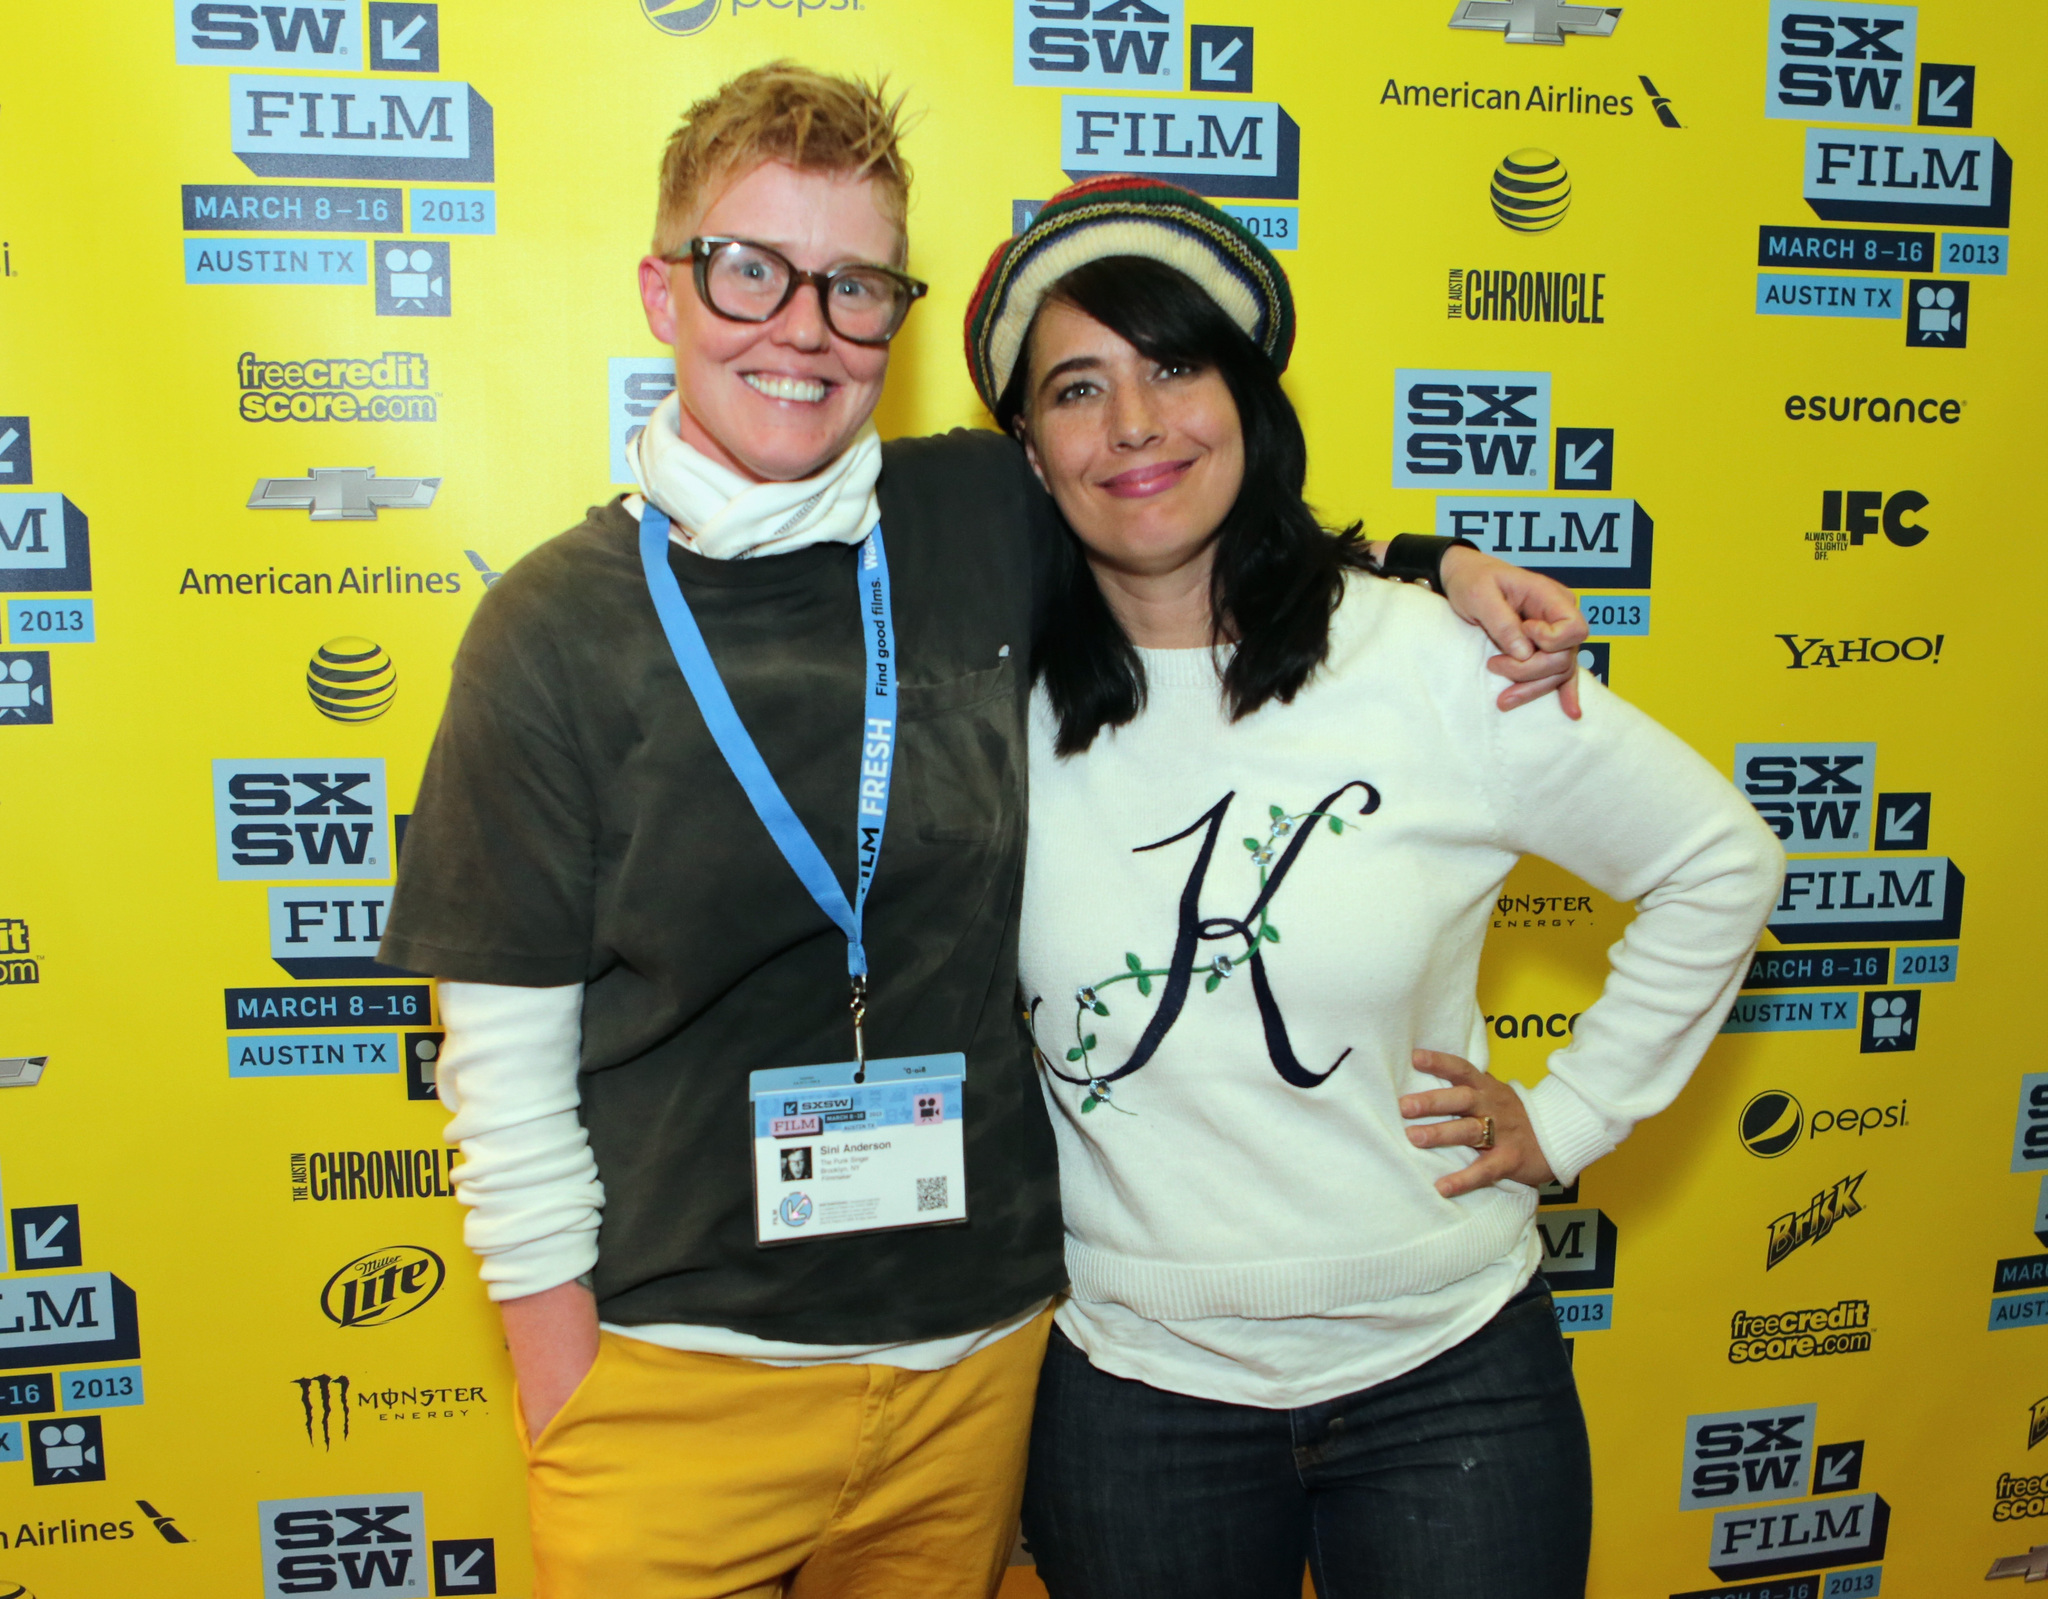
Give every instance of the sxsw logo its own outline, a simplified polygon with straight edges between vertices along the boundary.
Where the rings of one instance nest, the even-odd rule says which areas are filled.
[[[1794,851],[1816,848],[1867,849],[1874,788],[1875,743],[1849,744],[1737,744],[1735,754],[1736,783],[1781,841]]]
[[[1826,121],[1911,125],[1914,120],[1914,89],[1910,78],[1916,47],[1917,7],[1860,4],[1847,11],[1816,8],[1805,0],[1771,0],[1766,111],[1771,117]]]
[[[1680,1510],[1693,1510],[1708,1505],[1731,1505],[1805,1497],[1810,1470],[1817,1409],[1812,1403],[1688,1416],[1685,1423]]]
[[[423,1495],[416,1493],[323,1496],[259,1502],[259,1538],[266,1599],[336,1591],[378,1599],[428,1595],[429,1560],[424,1538]]]
[[[32,450],[30,417],[24,415],[14,416],[0,416],[0,482],[9,487],[25,486],[33,481]]]
[[[1185,88],[1180,41],[1184,25],[1184,0],[1014,0],[1013,82],[1020,86],[1083,87],[1159,91]]]
[[[358,0],[317,0],[316,4],[184,3],[176,4],[176,59],[180,64],[273,67],[309,67],[351,72],[360,70],[361,15]]]
[[[1393,482],[1396,487],[1427,489],[1525,490],[1549,488],[1550,375],[1546,373],[1399,369],[1395,373]]]
[[[627,452],[661,402],[674,388],[674,361],[636,357],[613,357],[608,360],[608,403],[610,455],[610,482],[622,484],[635,481]]]
[[[1648,588],[1652,583],[1652,518],[1633,500],[1558,496],[1554,498],[1494,496],[1474,497],[1442,495],[1436,501],[1436,532],[1441,536],[1465,537],[1499,560],[1544,573],[1569,586]]]
[[[352,879],[381,880],[390,878],[384,768],[381,759],[353,758],[344,762],[216,759],[212,764],[218,872],[223,881],[258,880],[290,881]]]
[[[0,490],[0,592],[86,592],[92,587],[87,517],[62,494]]]
[[[51,1272],[0,1281],[0,1370],[132,1360],[140,1354],[135,1294],[124,1282],[106,1272]],[[49,1230],[51,1207],[37,1213],[46,1217],[39,1237],[53,1246],[64,1236]],[[17,1270],[29,1263],[17,1258]]]
[[[2014,1131],[2010,1170],[2017,1173],[2048,1169],[2048,1073],[2031,1073],[2022,1076],[2018,1112]]]
[[[1300,126],[1277,103],[1247,100],[1132,98],[1067,95],[1061,98],[1061,167],[1075,181],[1096,174],[1137,173],[1168,180],[1203,195],[1240,198],[1298,199]]]
[[[1617,1248],[1617,1231],[1613,1222],[1598,1208],[1548,1209],[1540,1211],[1536,1223],[1543,1254],[1540,1269],[1558,1293],[1572,1293],[1613,1288]]]
[[[231,150],[249,170],[261,176],[481,182],[494,180],[494,128],[492,108],[466,83],[439,79],[258,76],[237,75],[230,80]]]

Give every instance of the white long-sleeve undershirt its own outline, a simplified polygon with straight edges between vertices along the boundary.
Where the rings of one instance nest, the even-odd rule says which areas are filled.
[[[437,984],[446,1037],[437,1066],[438,1097],[453,1114],[443,1135],[464,1154],[453,1176],[457,1197],[468,1209],[464,1240],[482,1262],[480,1274],[494,1302],[526,1297],[587,1275],[598,1261],[597,1234],[605,1196],[586,1131],[578,1116],[582,984],[540,988],[442,981]],[[955,1364],[1030,1322],[1045,1306],[1037,1305],[997,1326],[940,1339],[873,1345],[815,1345],[766,1340],[717,1326],[672,1323],[602,1326],[609,1331],[675,1349],[742,1357],[774,1365],[796,1366],[847,1362],[879,1364],[912,1370],[937,1370]]]

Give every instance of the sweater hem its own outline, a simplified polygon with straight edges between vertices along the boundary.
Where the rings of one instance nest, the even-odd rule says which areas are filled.
[[[1094,1248],[1070,1236],[1067,1242],[1067,1269],[1077,1298],[1116,1302],[1145,1317],[1171,1321],[1223,1316],[1253,1319],[1274,1319],[1320,1315],[1370,1302],[1432,1292],[1465,1278],[1502,1258],[1526,1232],[1536,1204],[1533,1189],[1525,1197],[1496,1189],[1496,1201],[1482,1212],[1415,1244],[1352,1257],[1217,1264],[1190,1264],[1145,1260]]]

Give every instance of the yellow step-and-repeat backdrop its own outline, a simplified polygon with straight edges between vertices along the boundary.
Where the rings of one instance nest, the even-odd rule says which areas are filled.
[[[691,99],[770,56],[890,77],[918,111],[912,265],[935,286],[898,345],[885,434],[978,422],[957,349],[963,302],[991,245],[1071,175],[1135,169],[1190,183],[1240,211],[1294,273],[1303,329],[1290,383],[1310,429],[1317,504],[1376,531],[1455,531],[1582,588],[1595,629],[1586,662],[1726,769],[1784,838],[1793,869],[1730,1026],[1677,1106],[1542,1209],[1543,1240],[1595,1437],[1598,1596],[1935,1597],[1974,1591],[1989,1569],[2048,1570],[2048,1305],[2048,1071],[2035,1072],[2027,957],[2041,877],[2033,447],[2048,347],[2034,281],[2048,21],[2033,7],[1434,0],[1394,8],[1315,0],[600,0],[539,8],[365,0],[156,0],[116,11],[17,5],[0,18],[0,901],[0,1595],[531,1594],[506,1360],[461,1237],[431,1079],[440,1037],[428,983],[373,964],[394,860],[459,633],[495,573],[617,489],[623,444],[669,385],[634,295],[660,141]],[[1627,909],[1534,865],[1501,898],[1483,986],[1497,1069],[1534,1077],[1588,1003]]]

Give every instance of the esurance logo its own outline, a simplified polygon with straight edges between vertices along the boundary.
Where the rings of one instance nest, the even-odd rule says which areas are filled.
[[[359,0],[319,0],[318,4],[300,5],[229,3],[176,4],[176,59],[180,65],[313,68],[350,72],[360,70],[359,47],[362,34]]]
[[[1184,27],[1184,0],[1014,0],[1013,79],[1015,85],[1165,91],[1185,88],[1180,43]]]
[[[381,880],[389,878],[388,819],[383,760],[352,758],[343,762],[216,759],[212,764],[218,871],[223,881]]]
[[[365,77],[349,79],[235,75],[231,80],[231,150],[248,169],[260,176],[482,182],[494,181],[493,109],[467,83],[435,79]]]
[[[1912,125],[1915,96],[1911,76],[1916,49],[1917,7],[1860,4],[1847,11],[1815,8],[1808,0],[1773,0],[1770,10],[1766,114],[1772,117],[1804,120]]]
[[[1396,488],[1524,490],[1548,488],[1548,437],[1550,426],[1550,375],[1546,373],[1398,369],[1395,375],[1393,481]]]
[[[265,1599],[338,1591],[373,1599],[407,1599],[428,1594],[428,1560],[424,1542],[423,1496],[418,1493],[326,1496],[259,1502],[259,1530]]]
[[[423,1307],[435,1296],[445,1279],[445,1264],[437,1254],[420,1246],[398,1245],[362,1256],[341,1267],[322,1288],[320,1303],[324,1315],[338,1326],[348,1328],[389,1325]]]

